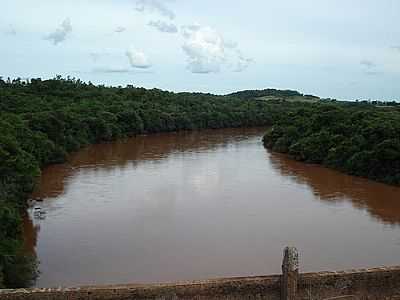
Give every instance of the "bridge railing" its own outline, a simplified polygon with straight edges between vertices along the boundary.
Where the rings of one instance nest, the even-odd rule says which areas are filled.
[[[68,288],[43,288],[4,290],[0,290],[0,300],[44,300],[48,299],[57,300],[126,300],[130,299],[141,300],[237,300],[241,299],[254,300],[383,300],[400,300],[400,267],[386,267],[370,269],[328,272],[304,273],[299,273],[299,253],[295,247],[286,247],[283,252],[282,274],[278,275],[228,278],[200,281],[160,284],[139,285],[135,284],[131,285],[96,286]]]

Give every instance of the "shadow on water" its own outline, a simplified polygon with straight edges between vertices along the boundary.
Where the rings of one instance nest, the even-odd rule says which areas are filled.
[[[117,169],[122,170],[129,168],[134,168],[147,163],[155,164],[160,163],[172,155],[177,155],[184,153],[207,151],[211,152],[217,149],[222,149],[235,142],[255,137],[260,136],[265,132],[265,128],[231,128],[233,129],[190,131],[142,135],[113,142],[91,145],[77,152],[69,155],[67,163],[51,165],[42,170],[41,178],[31,196],[32,199],[53,199],[59,197],[64,194],[69,178],[75,176],[77,172],[87,169],[94,171],[107,171],[111,172]],[[31,208],[30,217],[28,213],[24,215],[24,247],[27,252],[36,256],[36,250],[38,235],[40,228],[40,224],[34,220],[33,211]]]
[[[346,175],[336,171],[316,165],[308,164],[293,160],[283,154],[271,153],[270,158],[272,166],[282,175],[289,178],[295,182],[300,184],[304,184],[310,187],[317,198],[324,202],[332,203],[344,201],[350,201],[353,207],[365,210],[373,217],[384,223],[392,225],[400,225],[400,187],[391,186],[362,178]]]
[[[211,152],[218,148],[222,149],[235,142],[253,137],[260,136],[265,130],[265,128],[236,128],[234,129],[193,131],[194,132],[162,133],[158,134],[144,135],[109,143],[98,144],[89,146],[69,156],[67,163],[49,166],[43,170],[40,180],[35,190],[32,195],[32,198],[51,198],[59,196],[64,192],[66,180],[80,170],[85,169],[108,171],[119,169],[134,168],[142,164],[149,163],[157,164],[168,158],[170,155],[191,152],[207,151]]]
[[[45,200],[38,205],[46,210],[48,218],[43,221],[28,217],[24,221],[26,250],[42,259],[43,280],[39,285],[86,283],[89,278],[102,283],[112,270],[102,258],[106,256],[121,262],[114,274],[118,280],[154,281],[198,277],[202,274],[238,275],[236,267],[246,274],[262,273],[264,269],[258,267],[260,257],[274,262],[273,252],[280,253],[280,247],[300,235],[306,245],[321,250],[334,233],[339,243],[351,241],[356,234],[365,233],[363,241],[382,243],[393,237],[381,234],[380,227],[372,226],[369,218],[357,219],[367,230],[356,228],[345,236],[333,227],[338,217],[325,207],[341,203],[349,203],[357,209],[342,217],[351,228],[354,219],[366,212],[380,223],[396,227],[400,224],[400,188],[346,175],[315,165],[301,163],[263,149],[260,141],[265,128],[233,129],[158,134],[136,137],[118,141],[90,146],[71,155],[67,163],[50,166],[43,170],[41,181],[31,197]],[[281,216],[292,203],[287,199],[302,192],[303,202],[293,212],[291,220],[282,220]],[[397,251],[396,245],[391,244],[374,256],[366,255],[356,263],[362,266],[376,257]],[[318,213],[325,227],[316,229],[309,218]],[[332,269],[341,263],[339,246],[332,254]],[[312,267],[318,269],[326,258],[316,259],[315,253],[307,249],[313,256]],[[343,263],[351,264],[361,244],[355,243],[350,251],[356,251]],[[179,267],[173,275],[166,271],[174,261]],[[136,267],[145,275],[139,275],[130,271]],[[273,226],[279,226],[283,234],[277,235]],[[76,275],[74,268],[81,268],[82,276]],[[109,245],[114,242],[119,246],[117,251]],[[330,238],[317,238],[322,233]],[[267,247],[271,255],[264,257]],[[375,239],[370,238],[372,228]],[[201,219],[206,214],[209,220]],[[104,226],[100,232],[97,226]],[[203,261],[193,257],[203,257]],[[315,203],[322,204],[320,209]]]
[[[40,227],[38,224],[34,224],[33,220],[27,215],[25,214],[23,218],[24,241],[24,251],[29,254],[35,253],[35,249],[37,244],[38,233],[40,229]]]

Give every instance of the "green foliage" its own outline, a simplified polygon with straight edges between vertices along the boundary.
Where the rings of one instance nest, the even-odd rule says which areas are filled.
[[[27,286],[31,285],[37,276],[37,263],[35,258],[24,254],[22,251],[22,242],[20,238],[21,230],[21,218],[19,209],[12,203],[5,203],[1,201],[0,204],[0,271],[0,288],[8,287],[10,288]]]
[[[383,109],[374,103],[320,102],[316,104],[304,105],[289,113],[282,116],[264,137],[264,146],[278,152],[287,153],[297,160],[313,163],[317,163],[343,171],[349,174],[366,177],[375,180],[391,184],[400,185],[400,111],[396,105]]]
[[[264,137],[264,145],[277,151],[287,153],[300,160],[325,164],[352,174],[364,176],[394,184],[400,184],[400,140],[400,107],[393,103],[389,105],[381,103],[340,103],[333,101],[320,101],[315,97],[301,94],[295,91],[264,90],[256,91],[244,91],[224,96],[196,93],[174,93],[153,89],[136,88],[130,85],[125,88],[98,86],[72,78],[63,79],[59,76],[51,80],[32,79],[29,83],[19,79],[0,81],[0,287],[21,287],[30,285],[38,274],[35,258],[24,256],[22,249],[21,213],[40,173],[40,168],[52,163],[64,162],[67,154],[88,144],[146,133],[213,128],[252,126],[273,126]],[[289,100],[300,97],[313,99],[309,102]],[[269,97],[267,102],[261,97]]]
[[[37,261],[35,257],[25,254],[17,250],[16,254],[11,257],[5,260],[4,267],[4,277],[3,281],[5,286],[9,288],[18,288],[26,286],[31,286],[35,281],[38,276],[38,270]]]
[[[40,168],[52,163],[63,162],[69,152],[74,151],[88,144],[145,133],[214,128],[271,125],[284,111],[292,109],[289,103],[287,108],[280,104],[254,100],[247,101],[240,97],[193,93],[172,93],[155,89],[149,90],[128,86],[124,88],[97,86],[74,79],[64,79],[59,76],[51,80],[32,79],[28,84],[18,79],[0,82],[0,243],[0,284],[9,287],[26,286],[30,284],[37,274],[35,261],[21,253],[21,213],[40,173]],[[297,95],[297,92],[286,91],[281,93]]]
[[[263,90],[246,90],[232,93],[227,96],[233,96],[244,100],[248,100],[256,98],[265,97],[272,97],[284,99],[293,97],[304,96],[297,91],[287,90],[265,89]],[[310,95],[305,95],[305,97],[317,97]]]

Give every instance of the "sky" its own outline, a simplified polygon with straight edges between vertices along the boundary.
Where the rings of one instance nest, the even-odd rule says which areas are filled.
[[[132,85],[176,91],[192,91],[222,94],[245,89],[277,88],[298,90],[302,93],[345,100],[367,99],[390,100],[400,100],[400,0],[255,0],[219,1],[164,0],[13,0],[0,3],[0,76],[15,78],[51,78],[57,75],[76,77],[93,83],[118,86]]]

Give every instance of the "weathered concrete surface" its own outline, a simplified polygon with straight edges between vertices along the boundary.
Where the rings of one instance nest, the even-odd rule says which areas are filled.
[[[287,247],[284,249],[283,256],[284,256],[282,264],[281,292],[281,300],[296,300],[299,272],[299,257],[298,250],[294,247]]]
[[[300,275],[298,282],[297,299],[321,299],[325,300],[332,299],[348,300],[346,299],[369,300],[400,300],[400,267],[384,267],[380,268],[359,270],[354,270],[338,272],[331,272],[309,273]]]
[[[221,299],[276,300],[281,299],[281,276],[276,274],[271,276],[220,279],[214,280],[169,284],[141,285],[107,286],[55,289],[35,289],[5,290],[0,293],[0,300],[45,300],[49,299],[60,300],[105,300],[114,299],[118,300],[139,299],[176,300],[181,299],[196,300]],[[296,299],[303,300],[400,300],[400,266],[398,267],[382,268],[336,272],[303,273],[298,275],[297,295]]]
[[[198,299],[196,300],[209,299],[255,299],[280,300],[280,275],[275,276],[257,277],[223,279],[172,284],[142,285],[109,286],[99,287],[87,287],[64,289],[35,289],[13,290],[8,292],[0,293],[0,300],[11,300],[45,300],[49,299],[60,300],[92,300],[96,299],[101,300],[117,299],[117,300],[140,299],[156,299],[164,300],[187,299]]]

